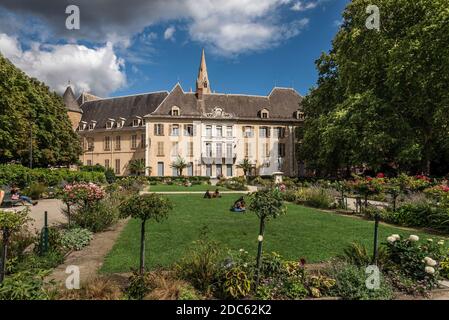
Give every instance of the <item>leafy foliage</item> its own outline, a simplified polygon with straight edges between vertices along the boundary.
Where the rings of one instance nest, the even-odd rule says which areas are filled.
[[[317,87],[312,90],[303,103],[306,116],[304,128],[299,129],[298,135],[302,142],[298,149],[298,156],[319,174],[326,175],[349,172],[352,167],[365,165],[374,170],[382,169],[419,172],[432,170],[436,174],[448,173],[449,147],[447,136],[449,97],[449,49],[446,45],[449,41],[449,14],[446,0],[380,0],[376,2],[382,14],[382,24],[380,32],[365,29],[366,7],[372,3],[367,0],[354,0],[349,3],[343,14],[343,24],[334,39],[331,51],[320,56],[316,63],[319,75]]]
[[[64,231],[61,238],[61,245],[68,249],[80,250],[89,244],[93,236],[92,232],[86,229],[80,228],[73,228]]]
[[[181,157],[179,157],[169,166],[172,168],[176,169],[178,173],[179,176],[182,176],[183,174],[183,172],[189,165],[186,160]]]
[[[254,167],[254,166],[248,158],[244,158],[237,166],[237,168],[242,169],[244,173],[244,176],[247,176],[251,171]]]
[[[87,183],[90,182],[100,184],[106,182],[104,173],[95,171],[74,171],[66,169],[54,169],[38,168],[30,169],[21,165],[13,164],[4,165],[0,164],[0,186],[7,185],[17,185],[23,188],[33,183],[41,183],[49,187],[55,187],[60,186],[66,183],[83,182]]]
[[[135,195],[131,197],[121,204],[119,208],[120,212],[120,217],[123,218],[131,217],[145,221],[151,219],[160,222],[168,217],[168,212],[172,209],[172,205],[169,200],[158,195],[151,193],[153,194]]]
[[[256,192],[252,193],[250,202],[249,209],[257,215],[259,219],[267,221],[272,218],[276,218],[286,213],[286,208],[283,203],[283,198],[281,192],[276,190],[266,189]]]
[[[50,272],[45,270],[29,270],[18,272],[5,278],[2,284],[0,284],[0,300],[49,300],[51,297],[50,293],[44,287],[45,282],[44,281],[45,277],[49,275]]]
[[[190,281],[194,287],[204,293],[210,292],[215,281],[219,270],[219,263],[222,253],[220,244],[215,241],[210,240],[207,235],[206,231],[202,231],[199,241],[194,241],[192,245],[181,260],[175,265],[175,270],[180,278]]]
[[[65,165],[77,162],[81,151],[79,140],[70,123],[62,98],[55,93],[50,91],[47,86],[33,78],[29,78],[0,54],[0,163],[5,163],[15,159],[24,164],[28,164],[29,155],[30,137],[32,130],[33,160],[34,165],[42,167],[49,165]]]
[[[332,265],[328,272],[331,277],[335,279],[335,285],[330,290],[333,295],[341,297],[346,300],[389,300],[393,298],[393,290],[391,286],[385,278],[381,276],[380,283],[380,288],[375,290],[367,288],[366,283],[367,276],[365,272],[365,268],[358,267],[354,265],[341,263],[337,263]]]

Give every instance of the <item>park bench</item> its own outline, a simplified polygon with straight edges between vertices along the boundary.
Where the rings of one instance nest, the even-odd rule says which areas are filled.
[[[5,193],[5,195],[3,201],[0,205],[0,207],[9,207],[9,208],[20,205],[22,206],[24,205],[24,201],[20,199],[16,200],[13,200],[11,197],[11,189],[8,187],[1,187],[1,191],[2,189]]]

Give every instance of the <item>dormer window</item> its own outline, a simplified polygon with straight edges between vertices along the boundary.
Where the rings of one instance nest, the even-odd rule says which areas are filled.
[[[114,119],[109,119],[106,124],[106,129],[110,130],[111,129],[113,128],[115,121]]]
[[[97,122],[95,121],[91,121],[89,124],[88,130],[89,129],[90,130],[94,130]]]
[[[84,121],[82,121],[79,125],[78,130],[80,131],[84,131],[86,129],[87,123]]]
[[[264,119],[268,119],[269,117],[269,111],[266,109],[262,109],[260,112],[260,118]]]
[[[124,124],[126,120],[125,118],[119,118],[118,122],[117,123],[117,128],[123,128]]]
[[[303,112],[299,110],[298,109],[295,113],[295,118],[302,121],[303,120],[305,119],[305,115],[304,112]]]
[[[173,106],[171,110],[171,115],[174,116],[180,116],[180,111],[179,107],[175,106]]]
[[[133,119],[133,121],[132,126],[135,127],[139,127],[141,122],[141,118],[135,118],[137,119]]]
[[[141,122],[142,126],[145,126],[146,124],[146,119],[142,119]]]

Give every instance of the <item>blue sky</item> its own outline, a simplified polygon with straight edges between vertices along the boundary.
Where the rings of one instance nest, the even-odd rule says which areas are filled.
[[[212,0],[184,0],[170,0],[162,5],[156,0],[149,5],[147,0],[139,9],[136,1],[136,11],[122,12],[118,9],[100,7],[100,2],[93,8],[91,3],[80,0],[81,30],[68,32],[61,25],[65,16],[47,0],[41,0],[42,7],[22,6],[8,0],[3,4],[0,8],[0,52],[27,73],[47,83],[60,93],[69,79],[78,92],[87,91],[103,96],[115,96],[171,89],[178,80],[186,91],[194,87],[200,59],[201,49],[205,47],[211,88],[217,92],[267,95],[274,86],[293,87],[304,95],[315,84],[317,75],[314,63],[321,53],[330,49],[332,40],[338,30],[338,23],[348,0],[258,0],[230,1],[221,8],[218,1]],[[104,10],[103,24],[85,14],[93,10]],[[26,28],[26,22],[32,17],[33,28]],[[245,7],[240,10],[237,3],[244,3]],[[151,10],[151,16],[145,14],[145,10]]]

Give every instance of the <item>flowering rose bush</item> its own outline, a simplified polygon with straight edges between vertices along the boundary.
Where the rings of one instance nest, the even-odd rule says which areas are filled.
[[[387,179],[383,177],[376,178],[366,177],[354,176],[354,180],[346,182],[346,187],[356,193],[364,197],[365,201],[365,206],[367,206],[367,201],[369,196],[374,195],[380,194],[384,190]]]
[[[101,200],[105,197],[105,193],[103,189],[99,186],[95,184],[91,183],[76,183],[72,184],[69,184],[64,187],[61,193],[61,198],[64,203],[72,205],[74,204],[85,205],[91,204]]]
[[[108,194],[99,186],[92,183],[75,183],[66,185],[60,193],[60,198],[68,207],[62,211],[68,218],[70,227],[72,219],[77,226],[88,229],[93,232],[97,232],[105,230],[118,220],[118,206],[121,201],[120,195],[124,192],[112,188],[108,189]]]
[[[424,192],[426,196],[435,201],[440,205],[449,207],[449,186],[445,185],[438,185],[433,187],[425,189]]]
[[[439,265],[438,261],[442,260],[444,256],[444,242],[440,241],[434,243],[433,239],[429,239],[424,243],[420,242],[419,236],[411,235],[407,238],[402,238],[398,235],[392,235],[387,238],[387,250],[391,263],[386,267],[387,272],[400,274],[401,278],[405,278],[418,283],[424,288],[428,290],[434,288],[437,284],[437,280],[439,276]]]

